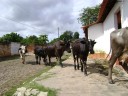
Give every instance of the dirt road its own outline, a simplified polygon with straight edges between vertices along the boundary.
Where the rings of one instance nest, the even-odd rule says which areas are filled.
[[[30,77],[33,76],[42,70],[44,70],[42,69],[46,66],[43,65],[43,60],[41,65],[36,65],[35,63],[35,59],[34,55],[30,55],[32,56],[27,56],[26,59],[26,64],[22,64],[21,62],[21,58],[20,60],[19,56],[9,58],[5,58],[5,59],[0,61],[0,96],[2,96],[2,94],[12,87],[19,84],[20,82],[25,80]]]
[[[105,74],[101,74],[101,72],[98,68],[100,67],[96,67],[93,61],[88,61],[89,66],[88,69],[88,76],[84,76],[84,74],[79,70],[74,70],[73,66],[73,62],[72,57],[67,60],[63,62],[65,67],[63,68],[59,67],[61,66],[56,66],[52,69],[46,73],[42,74],[41,76],[36,79],[36,82],[47,87],[58,89],[58,96],[128,96],[128,89],[121,84],[122,81],[123,83],[128,85],[128,78],[125,78],[123,81],[123,77],[118,78],[114,76],[113,75],[114,80],[115,80],[119,81],[114,84],[108,84],[107,76]]]

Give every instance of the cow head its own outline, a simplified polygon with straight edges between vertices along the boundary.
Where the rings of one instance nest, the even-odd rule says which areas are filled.
[[[95,40],[91,40],[91,38],[88,42],[89,50],[90,54],[94,54],[95,53],[93,48],[96,43]]]
[[[71,53],[70,42],[71,41],[65,41],[65,50],[69,53]]]

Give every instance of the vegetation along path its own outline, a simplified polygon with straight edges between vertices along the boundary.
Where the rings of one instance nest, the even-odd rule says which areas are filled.
[[[64,66],[64,68],[59,67],[61,66],[56,66],[47,72],[43,74],[39,77],[35,79],[36,82],[43,86],[53,88],[58,90],[57,96],[128,96],[128,90],[126,85],[128,85],[128,78],[126,77],[121,77],[113,76],[114,78],[114,80],[118,81],[114,84],[108,84],[107,76],[107,72],[108,68],[104,67],[102,66],[104,65],[97,64],[93,61],[92,60],[88,60],[88,76],[84,76],[84,74],[79,70],[74,70],[73,63],[73,59],[71,56],[69,59],[63,62]]]

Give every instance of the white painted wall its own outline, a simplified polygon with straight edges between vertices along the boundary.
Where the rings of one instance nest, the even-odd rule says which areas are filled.
[[[11,42],[11,55],[15,55],[18,54],[18,50],[20,46],[20,43]]]
[[[104,24],[101,23],[93,25],[88,28],[88,38],[91,39],[95,40],[97,42],[94,47],[95,52],[96,50],[103,50],[103,48],[101,48],[99,49],[99,46],[104,43],[103,38],[104,33],[103,32],[103,25]]]
[[[122,12],[121,10],[122,18],[122,27],[125,28],[123,27],[128,27],[128,0],[122,0],[121,6]]]
[[[117,2],[112,9],[108,15],[102,25],[101,23],[93,25],[88,28],[88,35],[90,39],[95,39],[97,43],[96,44],[94,48],[95,50],[99,50],[104,51],[107,53],[109,53],[110,49],[110,33],[115,30],[117,29],[117,25],[116,21],[117,22],[115,18],[115,14],[120,8],[121,14],[121,20],[122,26],[123,28],[127,26],[128,28],[128,12],[127,10],[128,6],[127,8],[128,4],[128,0],[121,0],[124,2]]]

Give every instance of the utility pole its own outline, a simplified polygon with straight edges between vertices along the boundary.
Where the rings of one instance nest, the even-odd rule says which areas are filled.
[[[59,37],[59,26],[58,28],[58,39]]]

